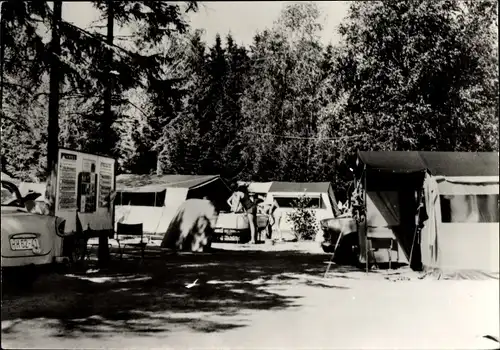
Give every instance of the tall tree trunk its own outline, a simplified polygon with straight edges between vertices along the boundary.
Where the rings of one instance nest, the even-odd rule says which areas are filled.
[[[107,16],[107,38],[106,42],[108,46],[105,59],[106,71],[107,76],[105,89],[104,90],[104,98],[103,117],[100,123],[103,131],[100,136],[103,136],[102,143],[105,147],[99,151],[112,156],[114,155],[115,141],[112,131],[112,127],[114,120],[112,109],[112,98],[114,78],[113,74],[111,74],[113,58],[113,53],[112,48],[114,37],[114,7],[113,0],[108,0],[107,3],[108,7]]]
[[[61,82],[60,57],[61,52],[60,39],[60,25],[62,14],[62,1],[54,1],[51,35],[51,57],[50,80],[50,89],[48,113],[48,131],[47,158],[47,198],[50,203],[50,214],[55,215],[55,209],[56,185],[57,173],[58,140],[59,134],[59,125],[58,121],[59,115],[60,86]]]
[[[4,81],[4,52],[5,46],[4,35],[5,29],[3,12],[0,15],[0,37],[1,35],[0,42],[0,113],[3,113],[3,101]],[[3,4],[5,5],[1,7],[0,11],[4,12],[4,10],[7,5]]]
[[[113,31],[114,27],[114,8],[113,0],[108,0],[107,27],[107,40],[108,48],[106,58],[107,85],[104,92],[104,109],[103,118],[101,124],[105,132],[101,135],[104,137],[103,142],[105,146],[105,152],[109,152],[109,155],[114,156],[114,148],[115,146],[112,129],[114,118],[112,112],[112,100],[113,80],[113,76],[111,73],[113,57],[113,52],[111,48],[113,44],[114,35]],[[108,234],[105,232],[99,235],[98,260],[99,266],[104,267],[108,264],[110,256],[108,241]]]

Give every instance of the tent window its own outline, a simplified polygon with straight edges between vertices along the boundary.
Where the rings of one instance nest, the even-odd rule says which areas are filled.
[[[164,205],[166,191],[161,192],[124,192],[118,193],[117,198],[119,199],[117,203],[119,205],[128,206],[126,205],[135,206],[141,206],[160,207]]]
[[[295,206],[295,202],[299,200],[300,197],[280,197],[274,196],[274,198],[277,202],[280,208],[294,208]],[[313,196],[315,197],[309,197],[310,201],[308,207],[306,207],[310,209],[317,208],[325,209],[327,207],[326,206],[321,197],[317,196]]]
[[[493,194],[491,195],[440,195],[442,222],[445,223],[486,223],[499,222],[500,211],[499,210],[499,194]]]

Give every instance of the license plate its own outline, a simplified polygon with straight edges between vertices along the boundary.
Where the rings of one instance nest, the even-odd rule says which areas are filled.
[[[16,251],[19,250],[28,250],[39,249],[40,247],[39,242],[37,238],[19,238],[17,239],[10,239],[10,241],[11,249]]]

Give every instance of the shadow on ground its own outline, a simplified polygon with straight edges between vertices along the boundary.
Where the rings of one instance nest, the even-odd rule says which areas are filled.
[[[35,283],[32,290],[21,293],[10,291],[6,288],[3,292],[2,313],[2,334],[15,333],[15,322],[42,319],[44,324],[55,336],[72,338],[85,334],[94,338],[123,332],[146,336],[170,331],[176,327],[186,327],[199,332],[218,332],[247,325],[245,314],[254,310],[276,310],[300,306],[300,297],[270,292],[270,286],[279,286],[283,288],[294,283],[332,288],[346,288],[338,286],[325,285],[303,280],[299,282],[289,275],[323,276],[329,256],[324,254],[311,254],[287,251],[273,252],[251,251],[216,251],[211,253],[195,254],[168,254],[162,257],[148,257],[142,264],[137,261],[114,259],[107,271],[90,272],[88,265],[79,273],[45,276]],[[197,285],[191,288],[185,286],[198,279]],[[352,269],[335,269],[338,274]],[[4,321],[12,323],[9,327]]]

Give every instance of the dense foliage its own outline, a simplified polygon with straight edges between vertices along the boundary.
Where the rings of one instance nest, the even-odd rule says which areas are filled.
[[[485,151],[498,150],[498,75],[497,2],[488,0],[474,1],[443,0],[438,2],[410,0],[404,1],[352,2],[348,15],[339,28],[342,39],[338,45],[325,47],[320,40],[321,22],[318,7],[307,2],[286,5],[273,27],[257,33],[249,47],[239,46],[230,35],[216,37],[212,46],[202,41],[200,32],[188,30],[186,18],[177,3],[138,1],[119,2],[113,14],[119,25],[134,25],[134,34],[126,41],[117,39],[113,49],[113,70],[118,73],[114,79],[112,129],[117,135],[112,148],[105,151],[118,157],[122,172],[149,173],[219,174],[231,180],[332,181],[339,190],[344,189],[351,176],[347,169],[357,150],[400,150]],[[6,31],[2,39],[5,46],[2,123],[2,165],[14,175],[34,179],[43,179],[46,140],[48,43],[42,32],[50,27],[50,6],[46,3],[9,1],[2,8]],[[61,38],[64,78],[60,108],[60,145],[90,151],[102,150],[102,139],[109,136],[109,129],[102,129],[102,91],[108,75],[103,75],[104,36],[96,30],[78,28],[64,21]],[[93,1],[105,19],[108,1]]]
[[[311,198],[305,196],[301,196],[292,203],[294,210],[288,213],[287,214],[286,220],[291,223],[292,232],[297,240],[314,240],[317,233],[318,234],[322,234],[316,219],[316,213],[313,207],[310,206]]]

